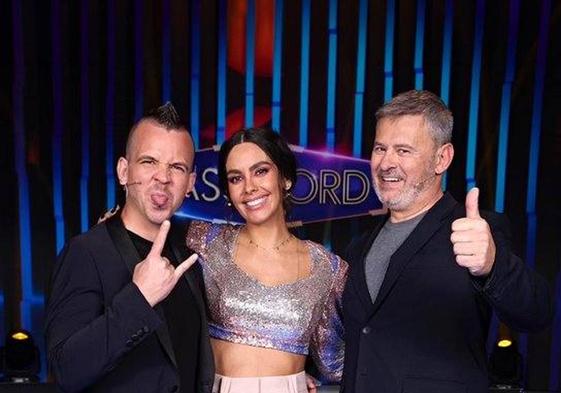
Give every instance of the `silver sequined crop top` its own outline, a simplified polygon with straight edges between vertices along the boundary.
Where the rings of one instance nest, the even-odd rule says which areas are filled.
[[[341,380],[344,349],[343,338],[344,333],[341,318],[341,298],[347,274],[347,263],[314,242],[306,241],[312,263],[310,275],[293,283],[271,286],[265,286],[239,268],[233,261],[233,253],[241,227],[229,225],[194,221],[190,225],[187,236],[187,245],[199,254],[199,261],[202,265],[208,303],[209,332],[211,337],[236,343],[279,350],[312,357],[324,381],[335,382]]]

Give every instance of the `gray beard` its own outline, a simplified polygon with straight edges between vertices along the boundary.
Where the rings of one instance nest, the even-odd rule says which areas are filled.
[[[426,177],[422,180],[411,186],[408,186],[407,189],[401,191],[397,197],[390,201],[383,198],[380,191],[377,186],[375,181],[372,182],[376,194],[378,198],[388,209],[396,211],[402,211],[407,209],[412,203],[418,199],[420,194],[430,186],[436,179],[436,176],[433,170],[431,175]]]

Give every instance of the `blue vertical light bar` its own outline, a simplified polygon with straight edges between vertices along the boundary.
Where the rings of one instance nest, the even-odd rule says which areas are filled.
[[[106,89],[105,114],[106,118],[106,131],[105,142],[106,152],[105,161],[106,189],[106,208],[110,209],[114,207],[116,198],[114,171],[114,108],[115,86],[115,2],[107,2],[108,9],[107,20],[107,38]]]
[[[514,0],[510,3],[509,16],[509,24],[505,75],[502,89],[501,108],[499,127],[498,154],[497,163],[497,174],[495,198],[495,210],[500,213],[504,213],[504,199],[506,164],[507,159],[509,123],[512,85],[515,77],[517,40],[519,21],[520,0]],[[493,313],[487,344],[489,352],[495,346],[498,336],[499,321],[496,313]]]
[[[81,23],[81,46],[80,53],[81,69],[80,92],[81,98],[80,102],[81,108],[81,153],[82,157],[81,164],[80,191],[81,217],[81,232],[87,231],[89,227],[89,187],[90,165],[90,138],[89,85],[89,0],[82,0],[81,5],[81,13],[80,17]]]
[[[546,68],[549,27],[550,10],[551,4],[550,0],[542,0],[542,4],[540,16],[539,31],[534,86],[530,143],[526,209],[527,219],[526,259],[526,263],[532,270],[535,266],[537,220],[536,209],[537,185],[541,129],[545,72]],[[523,334],[519,336],[520,346],[520,353],[525,359],[527,351],[527,335]],[[560,335],[561,332],[553,332],[553,335]],[[558,367],[555,372],[560,372]]]
[[[143,15],[144,11],[143,6],[143,0],[136,0],[134,4],[134,55],[135,61],[134,88],[135,100],[134,111],[135,121],[141,118],[143,114],[144,98],[143,62]]]
[[[60,14],[60,0],[53,0],[51,12],[52,28],[51,32],[52,46],[52,64],[53,112],[53,138],[52,142],[53,188],[53,193],[54,215],[56,234],[56,249],[57,253],[63,248],[65,240],[63,201],[62,163],[63,159],[62,154],[62,137],[64,125],[63,116],[63,97],[62,74],[62,47],[60,25],[61,27]]]
[[[24,95],[25,73],[21,2],[17,0],[12,0],[13,52],[13,69],[12,92],[13,109],[15,164],[18,186],[19,244],[22,293],[20,307],[21,316],[20,327],[32,331],[30,310],[32,293],[32,260],[29,188],[27,173],[26,169],[25,128],[24,104],[23,99]]]
[[[423,90],[424,81],[423,58],[424,44],[425,22],[426,4],[425,0],[417,0],[417,14],[416,27],[415,50],[414,62],[415,84],[415,90]]]
[[[547,57],[548,35],[550,7],[550,0],[542,0],[542,7],[541,12],[535,75],[533,101],[529,161],[526,212],[529,220],[534,220],[536,215],[536,202],[538,170],[543,103],[544,82]],[[526,263],[533,268],[535,263],[535,230],[530,232],[530,225],[528,225],[526,257]]]
[[[499,127],[498,154],[497,163],[497,179],[495,197],[495,210],[500,213],[504,212],[505,186],[505,181],[508,146],[510,110],[511,102],[511,91],[515,76],[516,64],[516,53],[520,8],[520,0],[513,0],[510,4],[509,27],[505,76],[502,89],[501,108]]]
[[[170,0],[163,0],[162,3],[162,101],[165,102],[171,101],[171,34],[170,27],[171,23],[170,18]]]
[[[255,55],[255,0],[247,0],[246,34],[246,65],[245,96],[245,127],[252,127],[254,122],[254,77]]]
[[[310,12],[311,4],[310,0],[303,0],[302,5],[301,41],[301,63],[300,86],[300,92],[299,141],[299,145],[304,147],[307,146],[308,140],[308,109],[309,87],[309,62],[310,40]]]
[[[475,169],[477,144],[478,122],[480,87],[480,77],[482,53],[485,11],[485,5],[484,0],[477,0],[476,7],[473,58],[471,80],[469,117],[468,122],[468,138],[466,170],[466,186],[468,191],[476,185],[475,178]]]
[[[327,82],[327,97],[326,120],[326,146],[328,151],[333,152],[335,145],[335,140],[336,88],[337,56],[337,42],[338,38],[337,25],[337,14],[338,0],[329,0],[329,10],[328,33],[329,36]]]
[[[191,71],[190,98],[190,130],[196,150],[198,149],[200,144],[200,11],[201,4],[200,0],[193,0],[191,3]]]
[[[445,5],[445,10],[443,32],[442,64],[441,77],[441,84],[440,95],[445,104],[449,106],[451,68],[452,47],[453,29],[453,0],[446,0]]]
[[[336,82],[337,60],[337,41],[338,35],[337,28],[338,0],[329,0],[328,28],[328,57],[327,80],[327,96],[326,119],[326,149],[330,152],[334,152],[335,142],[335,126]],[[332,228],[331,222],[327,222],[324,227],[323,240],[323,244],[326,249],[331,250]]]
[[[280,132],[281,97],[281,91],[282,87],[281,83],[282,69],[282,47],[283,25],[283,7],[284,3],[283,0],[275,0],[274,41],[273,66],[272,77],[273,79],[272,84],[272,128]]]
[[[364,94],[365,84],[366,55],[367,35],[368,0],[360,0],[358,15],[358,32],[357,55],[356,83],[355,90],[354,120],[353,129],[353,156],[360,158],[362,153],[362,139],[363,117]]]
[[[218,55],[217,74],[217,112],[216,143],[220,144],[225,140],[226,120],[226,80],[227,45],[227,36],[226,27],[227,21],[226,17],[227,13],[227,0],[219,0],[218,7]]]
[[[453,0],[446,0],[445,5],[445,9],[443,33],[442,65],[441,74],[441,85],[440,94],[442,99],[447,106],[449,106],[450,86],[451,63],[453,28]],[[447,185],[447,173],[444,173],[442,184],[442,189],[446,191]]]
[[[395,19],[395,0],[388,0],[387,3],[386,22],[385,41],[384,78],[385,78],[384,89],[384,102],[391,100],[393,93],[393,63],[394,41]]]

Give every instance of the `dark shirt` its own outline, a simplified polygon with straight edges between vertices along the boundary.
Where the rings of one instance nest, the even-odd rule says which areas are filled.
[[[163,308],[170,336],[180,378],[181,393],[195,393],[197,389],[197,363],[199,348],[200,324],[201,326],[200,316],[192,293],[186,280],[180,279],[175,287],[167,297],[160,304]],[[152,246],[151,242],[131,232],[127,231],[142,260],[146,258]],[[167,258],[174,267],[179,264],[170,248],[169,244],[166,242],[162,255]]]

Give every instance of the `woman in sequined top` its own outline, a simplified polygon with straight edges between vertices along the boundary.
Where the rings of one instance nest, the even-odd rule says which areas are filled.
[[[216,366],[215,392],[307,392],[304,369],[307,357],[311,358],[319,380],[332,383],[339,382],[342,373],[344,348],[341,315],[341,296],[347,273],[347,263],[314,242],[300,240],[289,232],[286,222],[286,214],[292,189],[296,180],[296,161],[294,155],[284,140],[271,129],[252,128],[239,131],[222,145],[219,156],[219,179],[230,205],[236,209],[245,220],[245,225],[239,226],[192,222],[187,237],[188,246],[198,253],[204,276],[208,303],[209,328]]]

